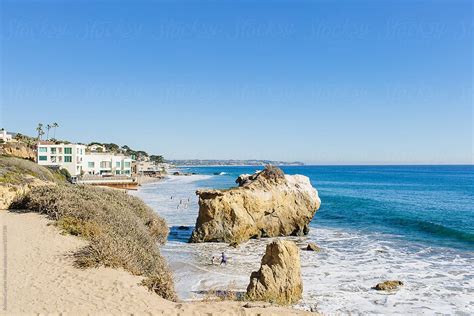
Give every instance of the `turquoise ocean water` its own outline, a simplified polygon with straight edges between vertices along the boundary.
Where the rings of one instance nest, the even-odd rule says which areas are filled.
[[[336,227],[371,233],[376,232],[394,234],[407,241],[423,242],[431,246],[445,246],[474,251],[474,166],[304,166],[300,167],[281,167],[288,174],[302,174],[309,177],[313,185],[318,191],[323,204],[311,224],[314,227]],[[235,185],[235,178],[242,173],[255,173],[256,167],[200,167],[187,169],[192,172],[211,175],[215,173],[222,173],[221,177],[215,177],[201,181],[197,186],[227,188]]]
[[[308,236],[289,238],[303,248],[308,242],[317,242],[324,250],[320,253],[301,252],[302,273],[304,285],[304,297],[299,307],[307,309],[311,307],[324,313],[357,314],[453,314],[474,315],[474,166],[292,166],[281,168],[288,174],[302,174],[308,176],[323,202],[311,223]],[[198,175],[172,177],[162,182],[144,185],[136,194],[166,219],[171,229],[169,240],[162,250],[174,272],[180,297],[186,299],[198,298],[202,290],[226,288],[230,282],[240,290],[245,290],[251,272],[257,270],[268,239],[252,240],[235,249],[221,243],[187,244],[198,213],[196,190],[202,188],[227,188],[233,186],[238,175],[255,172],[259,167],[197,167],[182,169]],[[386,279],[402,280],[405,284],[401,290],[393,293],[382,293],[371,289],[375,284]],[[225,250],[230,259],[227,267],[209,265],[209,259]]]

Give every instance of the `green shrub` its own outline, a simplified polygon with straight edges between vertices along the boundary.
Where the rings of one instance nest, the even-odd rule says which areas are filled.
[[[97,237],[101,234],[101,228],[96,222],[92,221],[86,221],[70,216],[64,216],[59,219],[56,223],[57,226],[61,228],[63,232],[73,235],[77,236],[81,236],[89,239]]]
[[[63,184],[65,185],[36,187],[31,190],[15,207],[47,214],[49,218],[57,221],[57,225],[65,232],[83,237],[90,241],[90,244],[75,254],[75,264],[82,268],[102,266],[117,268],[123,268],[135,275],[145,276],[144,285],[166,299],[175,300],[174,281],[167,265],[159,250],[157,243],[163,244],[167,238],[169,230],[165,221],[139,199],[121,191],[87,186]]]
[[[70,173],[67,169],[63,168],[61,168],[56,172],[61,176],[62,176],[63,179],[68,180],[71,178],[71,174]]]

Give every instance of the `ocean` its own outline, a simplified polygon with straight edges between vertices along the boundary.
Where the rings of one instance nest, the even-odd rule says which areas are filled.
[[[310,224],[310,233],[303,237],[287,237],[303,247],[309,242],[315,242],[324,249],[319,253],[301,251],[301,258],[304,289],[303,301],[296,307],[306,309],[312,308],[324,313],[383,314],[474,314],[474,166],[293,166],[281,168],[288,174],[303,174],[310,178],[322,201],[321,207]],[[144,185],[135,193],[167,220],[171,230],[168,243],[161,249],[174,272],[178,293],[182,299],[198,299],[209,290],[230,289],[245,291],[251,272],[258,269],[268,239],[252,240],[235,249],[221,243],[187,244],[198,214],[198,206],[195,191],[200,188],[226,188],[234,186],[238,174],[255,172],[259,167],[205,167],[183,168],[184,172],[195,172],[194,176],[172,176],[161,182]],[[390,293],[379,292],[371,289],[376,283],[391,279],[404,281],[404,285],[400,290]],[[218,256],[221,251],[226,251],[230,263],[224,267],[210,264],[212,256]]]

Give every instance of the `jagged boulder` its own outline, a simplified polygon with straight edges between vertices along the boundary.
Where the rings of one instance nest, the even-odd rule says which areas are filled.
[[[313,243],[309,243],[305,249],[305,250],[309,251],[320,252],[321,250],[321,249],[317,244]]]
[[[260,270],[253,272],[250,277],[250,282],[247,288],[247,298],[250,300],[273,302],[284,305],[293,304],[299,301],[302,297],[303,287],[301,273],[299,250],[294,242],[290,241],[277,240],[267,245],[265,254],[262,259]]]
[[[267,166],[264,170],[251,175],[242,175],[235,180],[240,186],[226,190],[200,190],[195,193],[199,196],[199,213],[195,228],[189,242],[216,242],[239,243],[252,238],[286,236],[307,234],[309,230],[309,224],[320,205],[320,201],[317,191],[312,186],[308,177],[300,175],[284,175],[280,169],[272,166]]]

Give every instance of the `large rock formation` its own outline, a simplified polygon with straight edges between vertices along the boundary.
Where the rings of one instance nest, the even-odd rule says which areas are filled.
[[[195,192],[199,197],[199,213],[195,228],[189,242],[205,242],[209,241],[235,243],[242,242],[252,238],[286,236],[308,234],[308,225],[320,205],[320,201],[317,191],[312,186],[308,177],[300,175],[284,175],[280,169],[272,166],[267,166],[263,171],[250,175],[241,175],[236,181],[240,186],[226,190],[202,190]]]
[[[247,290],[247,296],[249,300],[269,301],[284,305],[297,303],[302,297],[303,287],[301,273],[299,250],[294,242],[278,240],[271,243],[267,246],[265,254],[262,259],[261,266],[259,271],[252,272]]]

